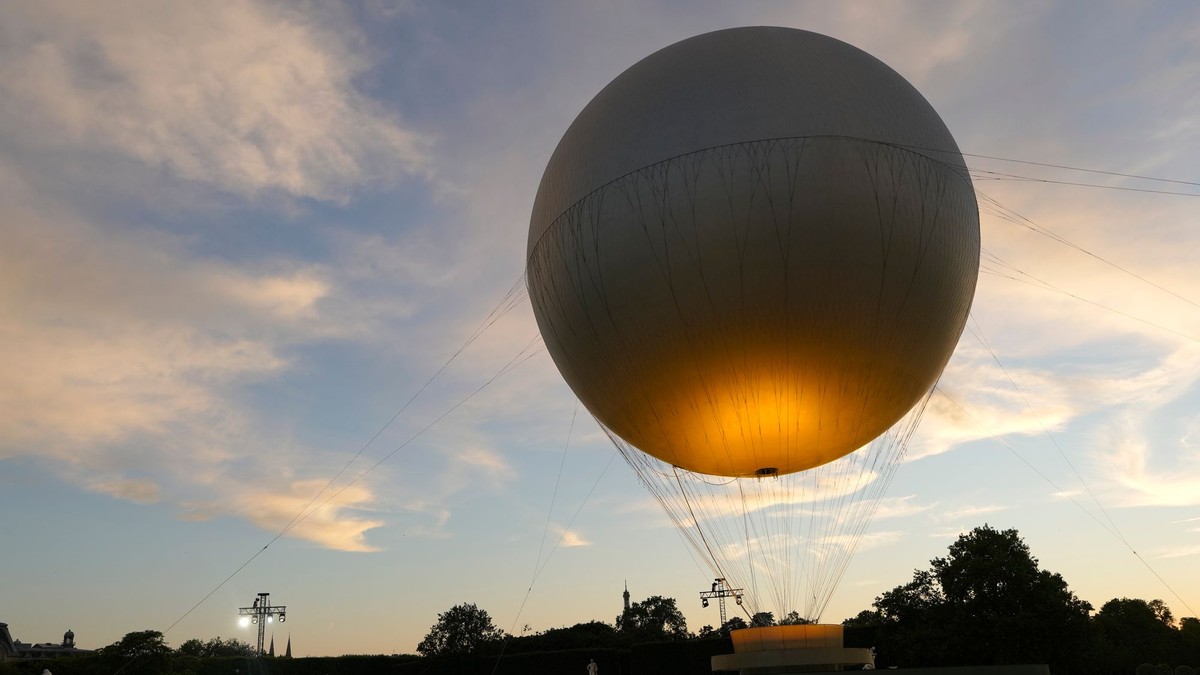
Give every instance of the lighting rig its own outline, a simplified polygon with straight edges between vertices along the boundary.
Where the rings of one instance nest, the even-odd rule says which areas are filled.
[[[265,625],[274,621],[277,616],[279,623],[286,622],[286,606],[271,606],[268,593],[258,593],[257,598],[250,607],[240,607],[238,613],[242,617],[239,622],[243,627],[252,624],[257,624],[257,653],[260,657],[264,655]]]
[[[730,597],[734,597],[738,606],[742,605],[743,601],[743,589],[739,588],[735,589],[729,588],[725,578],[716,578],[710,591],[701,592],[700,597],[702,601],[702,606],[706,608],[710,605],[709,600],[714,598],[719,600],[720,620],[721,622],[718,630],[726,624],[727,620],[725,598]]]

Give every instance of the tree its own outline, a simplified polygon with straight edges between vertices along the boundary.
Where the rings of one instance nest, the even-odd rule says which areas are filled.
[[[774,617],[772,612],[757,612],[751,617],[750,626],[753,627],[767,627],[775,625]]]
[[[1154,613],[1157,619],[1168,627],[1174,627],[1175,622],[1172,612],[1161,599],[1152,599],[1148,604]]]
[[[548,629],[542,632],[511,639],[505,647],[505,654],[511,654],[538,651],[557,651],[590,648],[603,648],[614,649],[627,646],[627,642],[612,625],[597,621],[592,621],[567,627]]]
[[[940,639],[939,633],[948,622],[947,601],[933,572],[917,569],[911,581],[877,597],[873,604],[875,612],[863,612],[855,618],[860,627],[871,627],[879,644],[881,659],[887,663],[906,666],[947,665],[946,642]]]
[[[740,616],[734,616],[726,621],[719,630],[720,634],[728,637],[731,631],[744,629],[749,627],[746,621]]]
[[[199,639],[194,638],[184,641],[176,651],[177,654],[183,656],[202,657],[204,651],[205,643]]]
[[[1115,598],[1105,603],[1093,619],[1097,633],[1099,657],[1106,667],[1127,672],[1134,669],[1141,663],[1172,659],[1175,638],[1182,636],[1167,621],[1172,618],[1170,612],[1160,600],[1147,601],[1139,599]]]
[[[166,645],[164,637],[160,631],[152,630],[147,630],[128,633],[120,640],[100,650],[103,655],[113,657],[127,659],[146,656],[162,656],[170,653],[171,649]]]
[[[417,647],[417,651],[424,656],[431,656],[443,654],[467,654],[475,652],[488,645],[500,642],[507,637],[505,633],[494,625],[488,613],[475,605],[465,603],[455,606],[439,615],[437,621]]]
[[[946,557],[933,559],[929,571],[917,570],[911,582],[878,596],[874,604],[879,624],[880,650],[888,664],[907,666],[981,665],[1027,663],[1048,663],[1056,671],[1077,663],[1088,642],[1090,604],[1077,598],[1060,575],[1039,568],[1038,562],[1015,530],[997,530],[985,525],[962,535],[950,546]],[[875,617],[859,615],[865,624]]]
[[[675,599],[658,596],[651,596],[640,602],[634,602],[627,611],[617,618],[617,629],[635,641],[643,642],[650,641],[687,639],[690,635],[687,629],[686,620],[676,605]]]
[[[160,673],[169,671],[168,656],[172,651],[166,644],[163,634],[155,630],[146,630],[127,633],[122,639],[99,650],[102,660],[107,661],[111,673],[119,670],[128,675],[135,675],[139,673]]]
[[[705,625],[696,636],[699,638],[729,637],[731,631],[743,629],[751,627],[741,616],[735,616],[727,620],[720,628],[715,628],[710,625]]]
[[[248,657],[256,655],[256,648],[245,642],[240,641],[234,638],[224,639],[216,637],[210,639],[206,642],[194,638],[188,640],[181,644],[176,653],[183,656],[191,656],[203,658],[224,657]]]
[[[791,625],[812,624],[811,620],[801,617],[796,610],[792,610],[779,621],[779,625]]]
[[[1200,620],[1195,617],[1185,617],[1180,619],[1179,626],[1180,640],[1184,656],[1183,660],[1191,663],[1200,664]]]

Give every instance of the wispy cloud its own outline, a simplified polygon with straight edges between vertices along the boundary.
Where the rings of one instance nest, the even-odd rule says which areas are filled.
[[[266,194],[340,202],[367,186],[429,171],[428,140],[356,90],[355,80],[369,64],[353,50],[355,31],[334,10],[250,2],[190,4],[183,9],[133,1],[98,7],[60,1],[13,7],[0,30],[0,134],[15,141],[0,150],[0,218],[5,224],[5,244],[0,249],[0,458],[22,457],[45,465],[65,482],[135,503],[167,503],[194,519],[218,512],[242,516],[271,531],[294,515],[317,487],[303,475],[282,479],[262,471],[255,451],[276,448],[275,460],[298,473],[330,471],[328,461],[311,461],[302,442],[281,449],[280,426],[244,404],[245,387],[291,373],[295,348],[354,336],[411,310],[404,302],[355,295],[369,284],[396,283],[385,271],[344,267],[349,253],[331,243],[337,257],[312,262],[281,248],[263,260],[208,246],[202,228],[175,231],[129,215],[148,207],[151,219],[213,213],[188,190],[224,193],[234,200]],[[361,483],[307,519],[292,535],[335,548],[369,551],[363,534],[383,522],[354,515],[377,497]],[[296,211],[275,201],[271,219],[287,221]],[[263,473],[253,490],[238,491],[245,476]],[[160,191],[180,198],[168,205],[155,203]],[[466,462],[487,463],[487,454],[465,456]],[[510,476],[495,460],[490,470]]]
[[[494,449],[478,446],[474,446],[462,450],[456,453],[458,461],[470,467],[482,470],[489,476],[496,480],[507,480],[513,478],[515,473],[511,465],[498,453]]]
[[[1167,547],[1156,549],[1153,554],[1155,558],[1172,558],[1195,557],[1200,557],[1200,545],[1183,545],[1185,546]]]
[[[873,521],[883,520],[893,518],[905,517],[929,511],[934,508],[937,504],[923,504],[915,503],[916,495],[908,495],[902,497],[884,498],[879,501],[873,517]]]
[[[67,2],[47,2],[12,7],[7,14],[0,64],[0,82],[15,122],[44,145],[115,152],[167,170],[184,179],[214,184],[225,191],[249,195],[262,190],[278,190],[295,196],[343,200],[360,184],[426,169],[426,140],[357,92],[352,81],[367,64],[349,49],[344,35],[330,28],[342,24],[334,13],[316,13],[316,6],[297,7],[248,1],[218,3],[200,2],[174,7],[134,0],[96,5]]]
[[[990,504],[988,505],[975,505],[962,507],[939,512],[937,516],[939,520],[950,521],[970,520],[979,516],[998,512],[1006,510],[1011,507],[1006,505]]]
[[[320,480],[303,480],[281,485],[241,483],[224,495],[224,501],[211,503],[193,503],[186,505],[189,519],[204,519],[218,515],[234,515],[246,518],[268,531],[281,530],[300,514],[305,514],[292,528],[291,535],[314,542],[325,547],[345,551],[367,552],[377,550],[366,542],[365,533],[384,524],[382,520],[364,518],[357,514],[357,509],[374,501],[370,490],[361,484],[350,486],[342,490],[335,501],[318,500],[312,503],[312,498],[326,484]]]
[[[555,527],[561,539],[559,546],[566,547],[572,547],[591,546],[591,542],[583,538],[581,534],[574,530],[569,530],[565,529],[560,526]]]
[[[161,487],[151,480],[126,478],[114,480],[103,480],[94,482],[89,486],[95,491],[133,502],[145,504],[157,502],[161,494]]]
[[[4,339],[0,343],[0,437],[9,452],[20,452],[20,443],[37,439],[40,447],[57,437],[57,447],[118,439],[136,432],[162,432],[170,422],[211,412],[221,405],[214,388],[239,379],[259,377],[283,368],[285,361],[261,330],[270,324],[252,319],[256,307],[226,293],[232,282],[227,275],[118,236],[104,235],[83,223],[45,220],[8,208],[6,245],[0,252],[0,328]]]
[[[995,364],[987,352],[967,345],[961,345],[943,375],[925,413],[921,429],[911,444],[907,458],[911,461],[945,452],[962,443],[991,436],[1002,437],[1011,434],[1035,434],[1060,427],[1075,414],[1076,403],[1071,398],[1071,392],[1061,380],[1047,371],[1011,368],[1003,369]],[[964,341],[972,339],[967,334]]]

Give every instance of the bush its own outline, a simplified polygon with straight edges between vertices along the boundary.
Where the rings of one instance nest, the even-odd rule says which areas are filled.
[[[711,672],[711,656],[733,653],[732,642],[728,637],[710,639],[649,643],[636,645],[630,650],[631,670],[632,675],[690,675],[694,673]]]

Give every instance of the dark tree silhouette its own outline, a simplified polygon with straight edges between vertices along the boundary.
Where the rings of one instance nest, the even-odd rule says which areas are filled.
[[[467,654],[475,652],[488,645],[503,640],[506,634],[494,625],[488,613],[475,605],[464,603],[453,607],[438,616],[438,620],[417,647],[417,651],[424,656],[447,654]]]
[[[127,633],[122,639],[100,650],[103,655],[111,657],[128,659],[138,657],[167,655],[171,650],[166,644],[163,633],[156,630],[146,630]]]
[[[1180,620],[1179,625],[1180,639],[1183,648],[1186,661],[1200,666],[1200,619],[1193,617],[1185,617]]]
[[[1090,604],[1077,598],[1060,575],[1041,569],[1016,530],[997,530],[985,525],[962,535],[950,546],[947,557],[932,559],[930,570],[917,570],[911,581],[877,597],[874,612],[864,612],[845,624],[858,628],[875,628],[883,660],[889,665],[916,666],[975,665],[1027,663],[1048,663],[1055,672],[1077,665],[1088,644]]]
[[[1140,663],[1173,658],[1179,632],[1172,628],[1173,617],[1161,600],[1146,601],[1141,599],[1115,598],[1105,603],[1094,618],[1098,641],[1098,656],[1104,668],[1126,672],[1134,671]]]
[[[734,616],[726,621],[719,630],[721,635],[728,636],[731,631],[748,628],[749,626],[743,618],[739,616]]]
[[[640,602],[634,602],[627,611],[617,618],[617,629],[636,642],[686,639],[691,636],[688,632],[685,618],[677,607],[675,599],[658,596],[651,596]]]
[[[591,648],[607,648],[614,649],[628,646],[628,641],[610,624],[597,621],[591,621],[561,628],[551,628],[539,633],[513,638],[509,641],[505,649],[505,654],[512,654],[536,651],[552,651]]]
[[[749,624],[740,616],[734,616],[728,620],[721,627],[715,628],[710,625],[706,625],[698,632],[697,637],[702,638],[729,637],[730,631],[748,628]]]
[[[799,615],[797,611],[793,610],[778,621],[779,625],[790,625],[811,624],[812,621]]]
[[[101,659],[105,662],[110,672],[120,671],[126,675],[133,675],[168,672],[169,668],[169,655],[172,651],[166,644],[163,634],[155,629],[128,633],[120,640],[99,650]]]
[[[248,643],[233,638],[225,639],[214,637],[205,642],[194,638],[188,640],[181,644],[176,653],[182,656],[191,656],[203,658],[218,657],[250,657],[256,655],[256,648]]]
[[[776,625],[773,614],[772,612],[757,612],[751,617],[750,626],[753,627],[764,627]]]
[[[1153,599],[1147,603],[1159,621],[1170,627],[1174,627],[1175,623],[1173,615],[1171,611],[1161,599]]]

